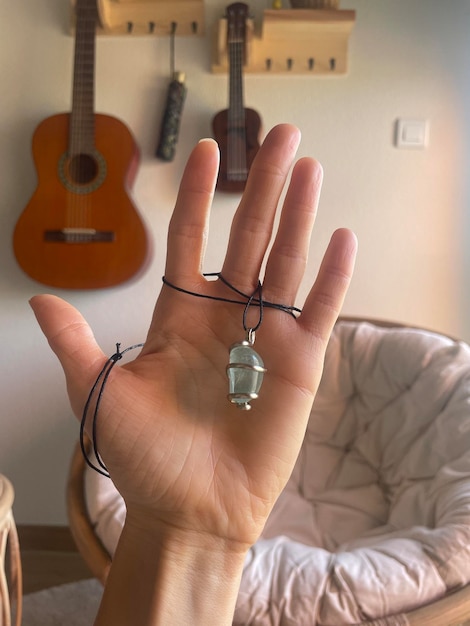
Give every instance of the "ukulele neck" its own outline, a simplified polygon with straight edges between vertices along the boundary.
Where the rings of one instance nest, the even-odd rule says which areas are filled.
[[[97,16],[96,0],[76,0],[76,26],[73,89],[71,119],[69,133],[69,152],[70,156],[82,154],[92,154],[94,150],[95,132],[94,103],[95,43]]]
[[[234,3],[227,7],[227,17],[228,21],[227,40],[229,63],[229,106],[227,116],[227,179],[231,181],[246,181],[248,172],[246,153],[247,149],[246,142],[246,120],[243,95],[243,68],[245,57],[246,29],[246,22],[248,15],[248,5],[241,3]]]
[[[244,53],[245,43],[243,39],[238,38],[234,38],[228,41],[229,63],[229,97],[228,122],[230,128],[244,128],[245,124],[245,118],[243,88],[243,75]]]

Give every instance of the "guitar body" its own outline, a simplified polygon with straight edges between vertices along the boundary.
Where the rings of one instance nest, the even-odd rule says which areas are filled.
[[[145,269],[149,254],[148,236],[144,225],[128,193],[136,172],[139,158],[137,147],[129,130],[121,121],[111,116],[98,114],[94,116],[95,146],[93,152],[69,157],[70,114],[64,113],[47,118],[37,128],[33,137],[33,155],[38,178],[38,185],[30,201],[19,218],[14,233],[14,253],[21,268],[33,279],[50,286],[68,289],[91,289],[111,287],[129,280]]]
[[[229,125],[229,110],[225,109],[217,113],[213,119],[213,134],[219,145],[220,153],[220,165],[217,185],[217,189],[221,191],[240,193],[244,190],[249,169],[260,146],[259,139],[261,128],[261,118],[255,109],[244,108],[244,124],[240,127]]]

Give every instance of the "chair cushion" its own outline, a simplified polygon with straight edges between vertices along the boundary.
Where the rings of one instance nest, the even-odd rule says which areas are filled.
[[[245,564],[235,616],[235,625],[278,626],[341,626],[401,613],[431,602],[470,582],[470,347],[443,336],[416,329],[380,327],[369,323],[345,322],[337,324],[329,344],[321,384],[313,406],[303,446],[291,478],[275,506],[259,541],[252,547]],[[125,516],[123,503],[111,481],[87,471],[87,499],[96,531],[112,555]]]

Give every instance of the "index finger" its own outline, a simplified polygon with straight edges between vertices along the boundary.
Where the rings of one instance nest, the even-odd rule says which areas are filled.
[[[193,150],[186,165],[181,182],[174,211],[169,226],[167,244],[167,251],[165,275],[169,280],[184,284],[185,277],[191,280],[200,278],[205,244],[207,238],[208,220],[217,177],[219,162],[219,154],[218,147],[215,141],[210,138],[199,142]]]

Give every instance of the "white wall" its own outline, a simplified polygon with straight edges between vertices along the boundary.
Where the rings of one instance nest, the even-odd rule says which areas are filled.
[[[466,175],[470,162],[468,113],[470,88],[467,70],[470,59],[470,2],[466,0],[343,0],[342,8],[357,9],[357,22],[351,39],[349,76],[341,78],[255,76],[246,77],[246,104],[260,111],[265,129],[280,121],[294,121],[304,133],[300,154],[317,156],[325,167],[325,183],[305,288],[312,281],[320,256],[333,229],[342,225],[355,229],[361,244],[356,274],[344,313],[385,318],[420,324],[470,339],[468,275],[470,271],[470,220],[468,213],[470,190]],[[69,459],[78,431],[67,403],[61,371],[35,324],[27,303],[31,295],[45,290],[20,271],[11,252],[13,226],[35,187],[35,171],[29,151],[33,130],[44,117],[70,109],[73,39],[67,34],[68,0],[0,0],[0,82],[2,89],[0,112],[0,289],[1,403],[0,426],[0,471],[11,477],[17,492],[15,514],[20,523],[65,524],[64,488]],[[168,82],[168,41],[164,38],[99,38],[97,53],[97,110],[122,118],[132,128],[143,155],[134,193],[136,202],[151,226],[156,250],[152,266],[140,281],[120,288],[96,292],[59,292],[85,313],[105,351],[111,353],[117,340],[126,345],[144,339],[163,269],[166,229],[186,155],[197,139],[210,134],[211,117],[227,103],[226,77],[210,74],[210,38],[177,39],[177,66],[187,73],[188,94],[176,159],[169,165],[152,158]],[[212,218],[214,237],[208,246],[206,270],[217,270],[221,267],[228,226],[238,198],[221,194],[215,200]],[[399,117],[427,118],[430,126],[429,146],[424,150],[399,150],[393,146],[394,121]],[[205,0],[208,31],[227,3],[220,0]],[[268,4],[265,0],[250,3],[257,17]]]

